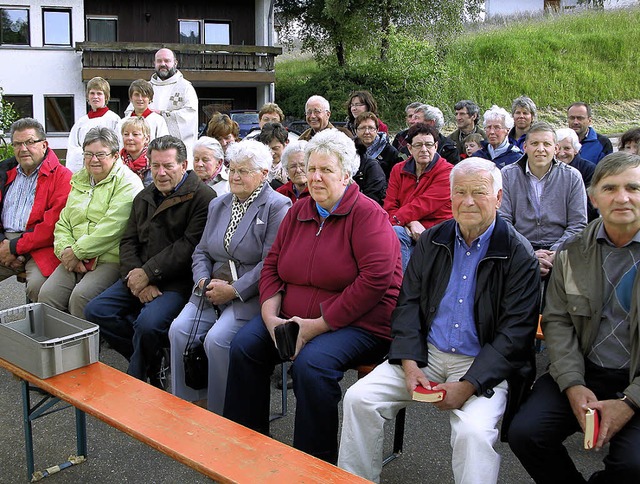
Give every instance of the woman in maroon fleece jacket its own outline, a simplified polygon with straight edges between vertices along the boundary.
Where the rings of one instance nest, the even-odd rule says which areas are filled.
[[[270,377],[275,365],[281,361],[275,346],[274,327],[291,319],[301,325],[292,366],[293,387],[297,400],[293,447],[334,463],[337,457],[338,407],[341,396],[340,382],[346,369],[362,363],[380,361],[387,353],[390,336],[390,317],[396,303],[402,276],[398,241],[383,210],[373,201],[361,193],[351,177],[360,163],[353,142],[334,128],[317,133],[305,149],[310,197],[296,202],[287,214],[264,264],[260,281],[261,316],[251,321],[240,330],[232,342],[224,416],[258,431],[268,433],[269,417]]]

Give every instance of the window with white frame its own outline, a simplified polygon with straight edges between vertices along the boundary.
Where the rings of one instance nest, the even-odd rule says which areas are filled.
[[[86,18],[86,29],[87,41],[92,42],[117,42],[117,27],[118,17],[102,17],[92,16]]]
[[[71,10],[63,9],[43,8],[43,44],[57,46],[72,46],[71,23]]]
[[[228,45],[231,43],[230,30],[230,22],[223,22],[204,20],[184,19],[179,21],[179,31],[180,43],[191,44],[209,44]]]
[[[0,45],[30,45],[29,16],[29,9],[25,8],[0,8]]]

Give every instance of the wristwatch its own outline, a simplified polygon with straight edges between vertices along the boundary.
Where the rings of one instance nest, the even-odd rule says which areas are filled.
[[[627,405],[632,409],[634,413],[638,412],[639,408],[637,404],[626,395],[620,392],[616,394],[620,401],[624,402]]]

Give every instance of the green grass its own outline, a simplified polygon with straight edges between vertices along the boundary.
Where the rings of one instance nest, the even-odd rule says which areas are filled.
[[[332,119],[343,119],[346,113],[343,106],[350,89],[369,88],[379,102],[381,115],[395,130],[401,127],[404,106],[411,101],[420,100],[440,107],[450,122],[453,116],[453,106],[459,99],[474,99],[483,110],[495,103],[509,109],[513,98],[523,94],[530,96],[540,109],[540,118],[552,121],[564,118],[564,111],[571,102],[581,100],[593,104],[596,116],[603,118],[603,123],[595,122],[596,128],[611,133],[639,124],[638,103],[632,103],[633,109],[630,113],[625,102],[640,99],[640,64],[637,47],[640,43],[640,8],[611,11],[593,11],[579,14],[557,15],[514,21],[503,27],[489,26],[461,36],[451,44],[439,65],[438,82],[406,83],[412,89],[405,89],[396,69],[390,69],[387,77],[384,69],[377,65],[375,70],[364,59],[354,59],[353,67],[346,71],[331,67],[320,68],[315,61],[307,58],[278,61],[276,67],[276,101],[285,107],[285,113],[300,117],[306,97],[314,93],[325,95],[332,104]],[[434,79],[433,63],[423,62],[425,79]],[[412,62],[412,50],[406,48],[397,58],[406,58],[408,65]]]

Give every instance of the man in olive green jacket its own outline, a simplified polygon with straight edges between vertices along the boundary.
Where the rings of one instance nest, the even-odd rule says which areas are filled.
[[[562,443],[570,435],[585,428],[587,409],[597,410],[600,419],[599,434],[595,440],[596,450],[610,442],[609,453],[604,459],[605,469],[591,476],[588,483],[640,483],[640,411],[640,340],[638,303],[640,296],[640,156],[619,152],[607,156],[597,165],[589,191],[593,205],[600,210],[601,218],[594,221],[581,233],[571,238],[558,250],[549,285],[542,326],[551,361],[550,372],[542,376],[534,385],[532,394],[512,422],[509,434],[510,446],[534,480],[539,483],[567,483],[586,482],[573,463]]]

